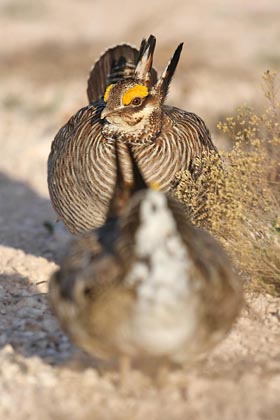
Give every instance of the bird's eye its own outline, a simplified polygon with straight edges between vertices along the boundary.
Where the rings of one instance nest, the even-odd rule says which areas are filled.
[[[132,99],[131,104],[135,106],[137,106],[141,104],[142,103],[142,99],[140,97],[136,97]]]
[[[86,286],[83,290],[84,296],[89,297],[90,297],[92,291],[91,288],[87,287]]]

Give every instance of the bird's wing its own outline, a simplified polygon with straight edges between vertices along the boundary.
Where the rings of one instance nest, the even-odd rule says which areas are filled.
[[[172,122],[172,129],[182,134],[181,138],[187,141],[191,151],[193,155],[200,154],[202,150],[212,150],[218,152],[212,140],[209,130],[206,125],[204,121],[197,115],[193,113],[174,107],[167,106],[163,106],[165,114],[169,117]]]
[[[74,233],[100,225],[104,220],[104,213],[110,199],[114,181],[115,165],[113,144],[102,136],[102,123],[100,119],[100,114],[103,108],[101,104],[95,103],[79,110],[59,131],[53,141],[48,161],[48,183],[51,199],[55,209],[70,231]]]

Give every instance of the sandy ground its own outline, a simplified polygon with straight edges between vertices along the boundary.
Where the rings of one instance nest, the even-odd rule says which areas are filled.
[[[88,70],[102,50],[122,40],[137,44],[143,36],[154,33],[158,38],[155,62],[157,68],[162,69],[177,44],[183,40],[185,48],[169,97],[169,102],[198,113],[206,120],[219,146],[227,147],[215,129],[219,119],[226,115],[231,115],[236,107],[246,102],[258,108],[262,106],[261,75],[267,68],[280,70],[280,3],[275,0],[260,0],[256,2],[210,0],[178,1],[143,0],[133,11],[130,1],[64,0],[0,0],[1,47],[0,52],[0,272],[0,419],[14,420],[77,419],[168,419],[278,420],[280,416],[280,320],[279,299],[268,296],[247,296],[248,305],[229,337],[205,360],[187,371],[174,372],[161,390],[156,389],[148,378],[136,371],[132,373],[130,389],[122,392],[118,386],[118,374],[88,358],[72,346],[60,330],[49,308],[46,294],[48,278],[57,266],[59,255],[68,236],[58,224],[52,233],[47,226],[55,220],[49,199],[46,182],[46,162],[52,138],[70,115],[86,103],[85,86]]]

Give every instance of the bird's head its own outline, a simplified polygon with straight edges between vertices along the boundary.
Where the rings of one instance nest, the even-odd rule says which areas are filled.
[[[139,142],[148,142],[154,139],[159,133],[161,129],[162,113],[162,105],[167,95],[169,86],[179,60],[183,44],[179,45],[161,76],[156,83],[152,84],[151,70],[156,39],[151,35],[147,42],[143,41],[140,49],[138,61],[133,78],[121,80],[114,84],[111,84],[107,87],[103,97],[105,105],[100,117],[104,120],[103,134],[107,137],[111,137],[125,140],[129,143]]]

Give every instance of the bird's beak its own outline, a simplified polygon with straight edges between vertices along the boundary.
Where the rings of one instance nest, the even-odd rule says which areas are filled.
[[[105,107],[101,113],[101,119],[104,119],[108,116],[109,112]]]
[[[115,113],[115,111],[113,110],[107,109],[107,107],[105,107],[101,113],[101,119],[104,119],[111,115]]]

